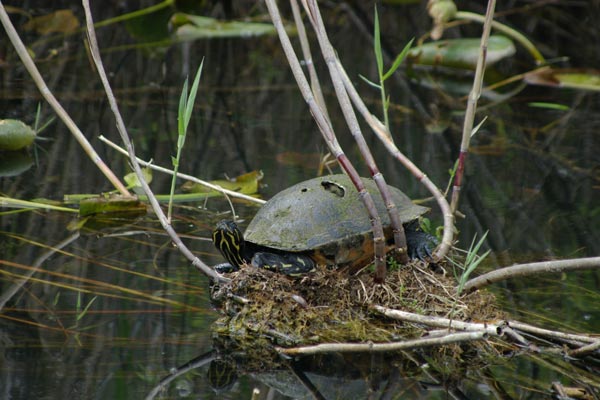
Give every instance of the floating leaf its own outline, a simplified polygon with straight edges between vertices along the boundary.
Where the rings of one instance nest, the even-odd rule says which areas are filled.
[[[141,185],[138,178],[136,172],[132,172],[126,175],[123,178],[127,184],[127,188],[141,187]],[[152,170],[149,168],[142,168],[142,173],[144,177],[144,178],[148,184],[151,183],[152,179]]]
[[[237,21],[220,21],[213,18],[180,13],[175,13],[171,19],[172,25],[176,27],[175,34],[176,38],[182,40],[191,40],[205,38],[247,37],[276,34],[276,30],[272,24],[268,23],[243,22]]]
[[[32,18],[22,27],[27,31],[34,30],[38,33],[43,35],[53,33],[72,33],[78,30],[80,25],[77,18],[70,9],[66,9],[62,10],[59,10],[49,14]]]
[[[124,215],[131,216],[131,215],[140,216],[146,214],[146,205],[138,200],[137,198],[120,196],[119,195],[109,197],[101,196],[86,198],[80,201],[79,206],[79,213],[80,217],[83,217],[102,214],[104,216],[120,216]]]
[[[12,119],[8,119],[4,120],[0,120],[0,150],[7,150],[12,151],[21,149],[32,144],[36,136],[35,131],[30,127],[21,121]]]
[[[448,67],[471,69],[475,69],[480,50],[480,39],[470,38],[465,39],[459,39],[445,40],[427,43],[413,48],[409,51],[408,60],[414,64],[429,65],[438,65]],[[504,36],[493,35],[489,38],[486,61],[487,66],[491,65],[502,59],[514,55],[516,50],[512,41]]]
[[[224,180],[216,180],[210,181],[211,184],[218,185],[225,189],[249,195],[254,194],[258,192],[259,184],[264,175],[262,171],[257,171],[255,170],[232,179]],[[187,182],[182,186],[182,190],[193,193],[217,193],[217,192],[198,183],[192,182]]]
[[[578,89],[600,91],[600,70],[584,69],[558,69],[550,67],[544,67],[525,74],[524,81],[530,84],[573,89]]]
[[[25,152],[2,152],[0,155],[0,177],[8,177],[17,176],[30,169],[33,164],[33,159]]]

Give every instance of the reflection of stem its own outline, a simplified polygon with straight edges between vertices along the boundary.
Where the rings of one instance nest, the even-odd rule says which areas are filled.
[[[104,162],[73,120],[52,93],[46,84],[25,46],[11,22],[3,4],[0,1],[0,20],[9,38],[21,60],[42,95],[73,135],[88,156],[121,194],[126,195],[130,195],[129,191],[125,187]]]
[[[518,31],[508,26],[493,20],[492,24],[492,28],[507,35],[522,45],[531,55],[535,60],[537,64],[544,64],[546,61],[544,57],[530,40]],[[481,16],[481,15],[469,12],[460,11],[455,14],[455,19],[460,20],[464,20],[475,21],[481,23],[485,23],[485,17]]]
[[[11,299],[21,288],[37,270],[48,258],[58,251],[61,250],[79,237],[79,232],[77,232],[50,249],[40,256],[33,262],[32,267],[29,271],[16,281],[5,291],[4,291],[0,297],[0,310],[3,309],[7,301]]]
[[[153,399],[167,388],[168,384],[170,383],[178,377],[194,369],[197,369],[214,360],[216,357],[215,353],[211,351],[196,358],[179,367],[174,371],[160,381],[148,394],[145,398],[145,400],[151,400]]]

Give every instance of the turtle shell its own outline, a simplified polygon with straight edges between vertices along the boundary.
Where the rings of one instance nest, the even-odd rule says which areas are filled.
[[[244,235],[246,240],[260,246],[287,252],[302,252],[310,255],[319,263],[340,265],[353,263],[360,259],[372,259],[373,251],[373,242],[372,227],[365,207],[350,179],[344,174],[320,177],[299,183],[277,194],[263,205],[249,225]],[[389,187],[403,224],[415,220],[429,209],[414,204],[406,194],[394,187]],[[390,219],[383,200],[373,179],[362,178],[367,189],[373,198],[384,228],[386,240],[391,241],[392,233]]]

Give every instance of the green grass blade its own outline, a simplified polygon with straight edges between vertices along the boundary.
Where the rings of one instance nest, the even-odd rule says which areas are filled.
[[[374,10],[374,48],[379,76],[381,78],[383,75],[383,58],[381,46],[380,33],[379,19],[378,18],[377,8],[375,5]]]
[[[203,67],[203,63],[204,59],[203,58],[199,67],[193,83],[190,92],[187,102],[185,112],[185,123],[184,127],[186,133],[188,126],[193,110],[196,96],[198,89],[199,83],[201,76]]]
[[[393,64],[389,70],[383,75],[382,80],[383,81],[384,81],[390,77],[398,68],[404,60],[410,49],[414,40],[414,38],[409,41],[401,52],[396,58]]]

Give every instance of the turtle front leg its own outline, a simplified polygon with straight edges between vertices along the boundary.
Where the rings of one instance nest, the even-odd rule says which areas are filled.
[[[432,259],[432,250],[438,243],[436,238],[430,234],[421,230],[417,220],[404,225],[408,250],[408,254],[411,259],[418,259],[424,261],[428,258]]]
[[[309,257],[303,254],[293,253],[287,253],[279,254],[267,252],[258,252],[253,256],[251,264],[258,268],[263,268],[275,272],[294,277],[301,276],[307,273],[312,272],[315,268],[315,262]]]

